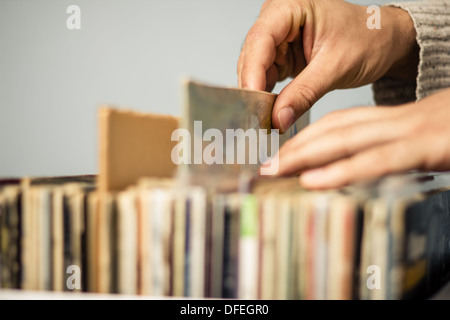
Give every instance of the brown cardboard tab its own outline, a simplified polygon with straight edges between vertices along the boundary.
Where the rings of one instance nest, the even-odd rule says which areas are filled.
[[[99,110],[99,177],[98,182],[100,191],[119,191],[135,183],[142,177],[158,177],[163,178],[174,177],[176,166],[171,159],[171,151],[177,142],[171,140],[172,132],[179,127],[179,118],[174,116],[139,112],[128,110],[122,110],[103,105]]]

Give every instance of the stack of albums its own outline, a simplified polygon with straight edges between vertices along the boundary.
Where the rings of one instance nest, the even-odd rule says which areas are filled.
[[[211,192],[200,185],[183,186],[172,179],[143,178],[137,183],[120,192],[98,192],[95,176],[39,178],[3,181],[0,190],[0,284],[3,289],[40,290],[106,293],[168,297],[263,299],[420,299],[429,297],[450,279],[450,193],[445,189],[450,175],[411,175],[386,178],[371,185],[328,191],[315,192],[301,189],[296,178],[250,179],[238,190]]]
[[[182,119],[167,115],[146,114],[109,107],[101,108],[99,114],[99,175],[58,177],[26,177],[0,181],[0,287],[4,289],[106,293],[158,297],[277,299],[423,299],[429,297],[450,279],[450,173],[410,173],[335,190],[313,191],[300,188],[298,177],[272,178],[255,174],[259,164],[189,162],[187,142],[192,140],[193,158],[216,146],[214,158],[226,160],[230,152],[237,156],[240,150],[223,139],[231,129],[247,132],[271,132],[271,114],[276,95],[264,92],[209,86],[189,81],[184,86],[185,106]],[[281,145],[310,122],[306,112],[278,141]],[[255,139],[262,151],[273,151],[277,146]],[[174,161],[174,152],[182,162]],[[216,137],[213,143],[208,132]],[[195,153],[198,145],[201,153]]]

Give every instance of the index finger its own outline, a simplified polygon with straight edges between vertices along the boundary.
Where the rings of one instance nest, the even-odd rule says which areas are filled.
[[[239,84],[242,88],[246,88],[256,90],[264,90],[266,86],[266,72],[274,62],[276,54],[276,47],[284,41],[291,41],[300,33],[300,26],[305,22],[305,12],[300,8],[294,10],[292,6],[280,6],[276,0],[263,7],[259,17],[248,33],[245,40],[240,56],[238,64],[238,72]]]

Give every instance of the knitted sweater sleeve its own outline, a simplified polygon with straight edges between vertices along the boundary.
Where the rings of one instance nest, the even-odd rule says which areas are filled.
[[[450,0],[420,0],[412,2],[397,2],[388,5],[401,8],[407,11],[410,15],[413,21],[416,32],[416,39],[419,46],[419,56],[418,73],[416,81],[409,81],[385,77],[382,78],[373,83],[372,87],[375,101],[377,105],[395,105],[419,100],[435,92],[445,88],[450,87]]]

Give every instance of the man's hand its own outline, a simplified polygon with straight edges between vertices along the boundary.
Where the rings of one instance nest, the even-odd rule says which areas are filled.
[[[442,171],[450,170],[450,88],[423,99],[419,103],[403,105],[398,107],[362,107],[333,112],[303,130],[285,144],[279,151],[279,176],[300,173],[300,183],[309,188],[318,189],[340,187],[352,183],[379,177],[386,174],[415,170]]]
[[[356,87],[371,83],[388,73],[415,76],[417,64],[404,65],[418,54],[412,48],[416,46],[414,25],[407,12],[399,8],[381,7],[381,29],[368,29],[366,22],[369,15],[366,11],[367,7],[356,5],[340,0],[268,0],[264,4],[257,20],[248,33],[238,61],[238,81],[240,87],[257,90],[271,91],[277,82],[290,77],[294,78],[279,94],[274,107],[272,117],[273,127],[279,129],[282,134],[322,96],[331,90]],[[403,72],[406,67],[409,73]]]

